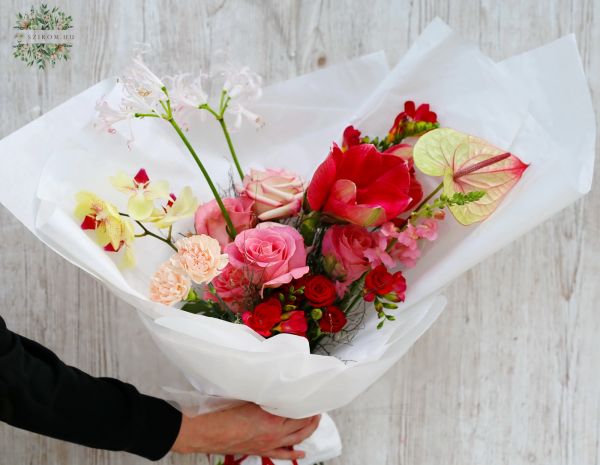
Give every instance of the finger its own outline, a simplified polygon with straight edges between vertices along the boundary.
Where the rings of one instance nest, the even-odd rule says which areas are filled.
[[[286,436],[300,430],[306,426],[311,422],[314,417],[308,417],[310,418],[298,419],[286,419],[283,425],[281,433],[282,433],[282,436]]]
[[[302,459],[306,456],[305,452],[298,450],[294,450],[287,448],[277,448],[260,455],[274,459],[285,460],[295,460]]]
[[[293,446],[300,443],[313,434],[318,427],[320,420],[320,416],[312,418],[310,423],[305,426],[301,429],[295,432],[288,435],[281,440],[281,446],[285,447],[288,446]]]

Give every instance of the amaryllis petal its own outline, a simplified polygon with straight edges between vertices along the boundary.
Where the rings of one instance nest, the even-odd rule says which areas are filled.
[[[384,153],[391,154],[398,156],[408,161],[408,160],[412,159],[413,147],[409,144],[397,144],[388,148]]]
[[[456,205],[449,208],[459,223],[467,225],[484,220],[494,211],[507,193],[511,190],[521,177],[528,165],[511,153],[496,147],[479,138],[446,128],[433,130],[422,136],[415,145],[413,157],[416,167],[425,174],[444,177],[444,193],[450,197],[457,192],[466,193],[474,191],[483,191],[487,192],[480,200],[461,206]]]
[[[337,166],[337,159],[341,159],[344,155],[337,145],[334,145],[330,153],[326,159],[317,169],[313,175],[311,182],[307,190],[307,200],[312,210],[320,210],[325,203],[329,194],[330,186],[335,182]]]
[[[386,218],[386,214],[385,210],[382,206],[356,205],[356,185],[351,181],[345,179],[341,179],[335,182],[325,209],[332,215],[339,218],[344,219],[354,224],[365,226],[373,226],[384,222]]]

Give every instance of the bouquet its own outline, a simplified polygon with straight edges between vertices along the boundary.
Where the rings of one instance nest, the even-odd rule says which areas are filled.
[[[203,88],[201,76],[178,75],[172,78],[173,89],[151,72],[138,56],[123,79],[123,97],[117,109],[102,100],[98,105],[100,120],[108,133],[115,133],[114,123],[127,118],[157,118],[172,126],[196,164],[215,198],[198,205],[191,186],[186,186],[178,196],[170,191],[168,181],[151,179],[143,167],[135,173],[119,172],[110,179],[113,186],[128,198],[125,208],[120,208],[87,191],[78,192],[75,214],[83,230],[91,230],[104,251],[123,254],[123,266],[134,266],[134,241],[145,237],[157,240],[175,251],[153,274],[148,287],[150,300],[187,311],[245,325],[265,338],[285,333],[307,338],[313,351],[329,345],[328,339],[359,327],[367,311],[374,311],[378,317],[377,329],[395,318],[392,313],[405,298],[407,282],[399,267],[413,268],[420,255],[420,242],[436,240],[439,221],[444,221],[446,208],[464,226],[487,218],[520,178],[527,167],[518,157],[481,139],[441,127],[429,105],[406,101],[384,138],[365,136],[351,125],[344,130],[340,147],[335,142],[324,161],[319,165],[308,185],[298,174],[280,168],[252,169],[246,175],[238,158],[224,115],[233,107],[238,119],[243,114],[257,124],[263,118],[243,108],[239,100],[260,95],[259,78],[246,67],[227,66],[218,106],[212,107]],[[177,121],[181,113],[194,110],[208,113],[219,123],[238,177],[227,196],[220,194],[197,152]],[[441,177],[438,186],[425,196],[418,175]],[[173,234],[179,220],[194,216],[194,230]],[[372,303],[372,309],[358,304],[362,302]]]
[[[435,320],[445,306],[442,288],[469,268],[581,196],[590,189],[594,156],[594,117],[580,61],[572,36],[497,64],[436,19],[391,71],[382,54],[374,54],[262,89],[255,73],[226,63],[211,76],[181,75],[159,79],[139,60],[121,80],[100,83],[0,142],[0,154],[20,154],[0,175],[0,200],[49,247],[96,277],[135,308],[160,349],[185,377],[180,381],[164,370],[164,394],[189,415],[242,401],[253,401],[274,414],[299,418],[345,406],[390,368]],[[325,460],[341,453],[340,442],[331,419],[325,415],[318,430],[301,448],[308,453],[303,465]],[[261,463],[261,458],[248,458],[243,463]]]

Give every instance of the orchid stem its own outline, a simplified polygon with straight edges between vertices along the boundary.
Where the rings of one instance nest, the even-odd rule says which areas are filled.
[[[170,239],[170,236],[166,239],[148,230],[143,224],[143,223],[137,220],[134,220],[141,228],[144,232],[143,234],[135,235],[136,238],[140,238],[142,237],[149,236],[159,240],[170,246],[174,250],[177,252],[177,249]],[[119,215],[130,218],[130,215],[120,212]]]
[[[208,173],[192,146],[172,116],[170,116],[167,120],[173,127],[182,140],[197,164],[205,178],[219,207],[227,225],[227,230],[228,234],[233,241],[237,233],[230,217],[217,190]]]

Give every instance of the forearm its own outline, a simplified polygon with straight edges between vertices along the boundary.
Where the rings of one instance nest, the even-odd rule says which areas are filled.
[[[0,420],[20,428],[56,438],[96,448],[126,451],[156,460],[167,452],[175,440],[181,423],[181,414],[164,401],[140,394],[133,386],[111,378],[94,378],[61,362],[51,351],[32,341],[9,332],[0,317]]]

